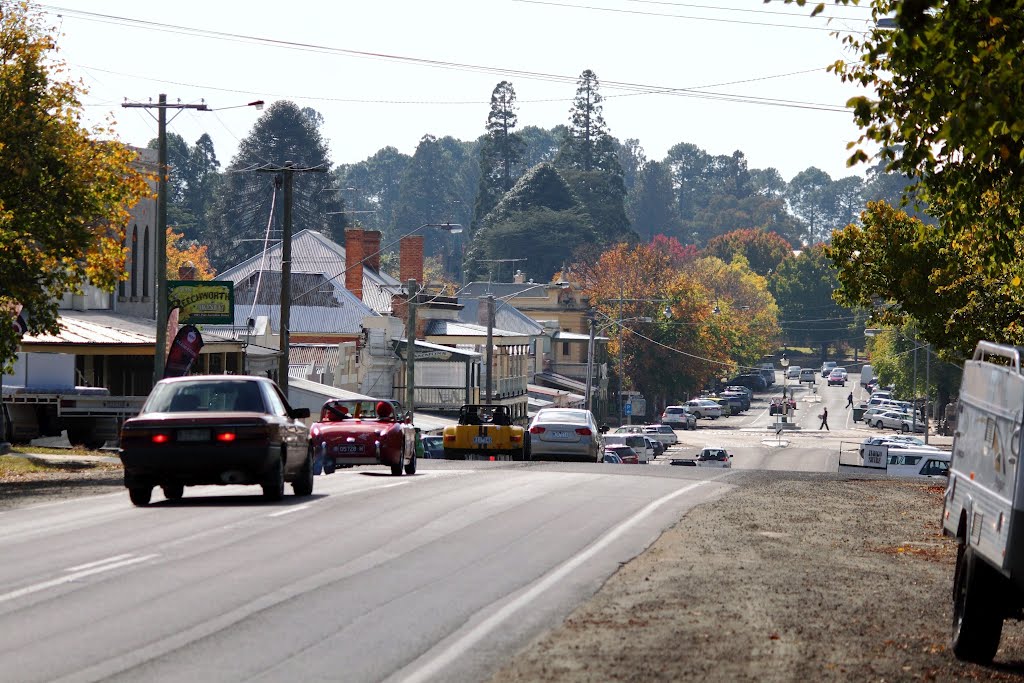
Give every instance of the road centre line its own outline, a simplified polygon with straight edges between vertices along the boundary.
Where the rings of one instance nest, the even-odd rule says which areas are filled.
[[[104,564],[117,562],[126,558],[132,557],[134,555],[130,554],[123,554],[84,564],[74,566],[66,569],[65,571],[73,572],[87,569]]]
[[[279,517],[291,514],[295,512],[301,511],[307,509],[311,507],[312,503],[308,503],[293,507],[267,515],[269,517]]]
[[[148,561],[159,556],[159,554],[152,554],[109,563],[109,557],[106,564],[75,572],[58,578],[24,587],[4,594],[0,594],[0,603],[10,601],[28,595],[69,583],[85,577]]]
[[[435,677],[446,667],[469,651],[499,626],[578,568],[664,504],[690,491],[715,481],[720,477],[697,482],[676,490],[653,501],[629,518],[618,525],[593,544],[565,562],[534,583],[531,587],[449,645],[441,652],[416,669],[400,678],[405,683],[422,683]]]

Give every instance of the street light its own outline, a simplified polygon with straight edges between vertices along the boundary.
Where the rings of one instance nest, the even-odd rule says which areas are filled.
[[[780,364],[783,370],[783,403],[782,401],[783,411],[782,422],[788,422],[789,403],[788,402],[786,389],[787,385],[788,374],[787,370],[790,362],[787,356],[784,353],[780,360]]]

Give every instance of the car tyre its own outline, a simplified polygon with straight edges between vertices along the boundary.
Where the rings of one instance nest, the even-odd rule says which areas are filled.
[[[310,496],[312,494],[314,485],[313,454],[313,450],[311,446],[297,478],[292,484],[293,491],[294,495],[302,497]]]
[[[958,554],[954,578],[953,599],[952,650],[958,659],[983,664],[990,663],[998,650],[1003,621],[1003,617],[996,599],[996,594],[1000,583],[991,568],[976,556],[973,548],[962,541],[958,547]]]
[[[406,443],[403,439],[400,450],[399,464],[391,466],[391,474],[394,476],[401,476],[403,473],[404,464],[406,448]]]
[[[264,500],[270,502],[276,502],[282,500],[284,496],[284,468],[283,461],[279,457],[276,462],[266,474],[264,480],[261,485],[263,493]]]
[[[875,423],[875,427],[878,429],[883,429],[884,427],[884,423],[880,420],[879,420]]]
[[[409,463],[405,465],[405,474],[410,476],[415,474],[417,469],[417,454],[414,452],[411,459]]]
[[[128,488],[130,501],[137,507],[143,507],[148,505],[151,500],[153,486],[148,485],[135,485]]]
[[[905,423],[901,423],[900,430],[899,430],[901,434],[905,434],[910,431],[910,427]]]
[[[172,501],[180,500],[184,494],[184,484],[175,483],[161,485],[161,487],[163,494],[167,500]]]

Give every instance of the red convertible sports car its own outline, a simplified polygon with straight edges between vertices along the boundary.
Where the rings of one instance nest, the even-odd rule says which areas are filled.
[[[332,474],[337,467],[380,464],[390,466],[392,475],[414,474],[416,470],[415,430],[412,424],[398,417],[398,409],[392,402],[383,400],[338,400],[329,400],[323,405],[319,420],[310,429],[310,443],[314,456],[314,473]]]

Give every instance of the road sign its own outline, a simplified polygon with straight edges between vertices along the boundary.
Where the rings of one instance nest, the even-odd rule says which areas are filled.
[[[624,415],[628,416],[632,416],[632,402],[628,401],[624,403],[623,409]]]

